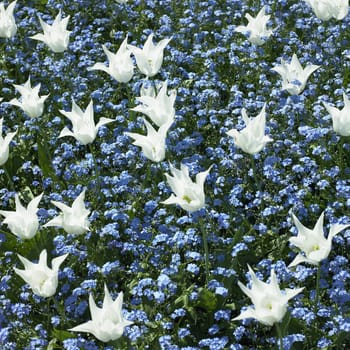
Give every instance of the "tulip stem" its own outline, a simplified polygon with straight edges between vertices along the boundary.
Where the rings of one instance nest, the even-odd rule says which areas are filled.
[[[3,169],[5,174],[8,180],[10,188],[11,188],[11,190],[15,192],[15,187],[12,179],[5,165],[4,164]]]
[[[65,323],[67,319],[66,316],[65,310],[64,309],[64,305],[61,305],[55,298],[55,296],[53,296],[49,299],[51,299],[52,303],[56,310],[60,318],[60,322]]]
[[[278,337],[279,347],[277,344],[277,349],[282,350],[284,349],[283,344],[283,336],[281,327],[279,323],[275,323],[276,327],[276,329]]]
[[[261,183],[259,179],[258,180],[256,165],[254,155],[252,155],[251,158],[251,164],[253,176],[254,180],[257,185],[259,191],[261,192],[262,190]]]
[[[272,13],[274,13],[275,15],[276,10],[277,0],[274,0],[274,1],[271,8],[272,9]]]
[[[316,286],[315,292],[314,309],[315,317],[317,313],[317,308],[319,300],[320,285],[321,267],[320,262],[317,266]]]
[[[96,187],[96,191],[97,195],[99,195],[100,189],[100,175],[98,167],[94,153],[94,150],[91,143],[87,146],[89,146],[89,148],[91,155],[94,166],[95,171]]]
[[[111,341],[111,345],[112,345],[114,349],[118,350],[122,350],[123,349],[123,345],[120,339],[116,339],[118,340]]]
[[[340,172],[345,174],[346,162],[343,162],[343,154],[344,144],[345,142],[344,137],[341,137],[338,143],[338,156]]]
[[[51,315],[50,317],[51,313],[50,311],[51,309],[51,301],[52,297],[50,297],[46,299],[46,305],[47,311],[46,309],[47,315],[47,326],[46,324],[47,328],[47,330],[48,332],[51,326]]]
[[[129,84],[125,86],[126,93],[129,107],[128,111],[129,115],[129,119],[132,121],[136,121],[137,120],[136,115],[137,112],[136,112],[131,109],[135,107],[135,98],[134,94],[130,85]]]
[[[208,285],[209,281],[210,274],[209,269],[209,252],[208,243],[207,234],[204,223],[202,218],[199,219],[199,220],[203,243],[205,256],[205,271],[206,281],[206,285]]]

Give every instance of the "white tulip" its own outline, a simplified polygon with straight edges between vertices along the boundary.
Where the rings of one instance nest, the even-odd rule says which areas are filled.
[[[144,45],[143,50],[137,47],[132,45],[128,45],[128,47],[132,52],[135,56],[137,65],[140,71],[148,77],[152,77],[157,74],[161,67],[163,60],[163,53],[164,49],[172,38],[163,39],[159,43],[155,44],[153,42],[153,38],[154,34],[152,32],[148,37]]]
[[[266,40],[270,37],[274,30],[266,28],[267,23],[270,18],[270,15],[265,15],[265,5],[259,12],[255,18],[248,14],[244,15],[248,20],[248,24],[245,26],[240,25],[235,28],[235,31],[241,33],[248,34],[248,40],[252,43],[256,45],[260,45],[264,44]]]
[[[177,204],[185,210],[189,212],[193,212],[198,210],[204,207],[205,205],[204,182],[210,171],[211,167],[207,170],[196,175],[196,182],[192,181],[189,175],[188,167],[181,163],[181,170],[176,169],[170,163],[170,169],[173,176],[166,174],[165,175],[170,186],[175,195],[173,194],[166,200],[161,203],[166,204]]]
[[[49,95],[39,96],[39,93],[41,85],[40,83],[33,88],[31,87],[30,76],[25,84],[19,85],[14,84],[14,86],[19,93],[20,91],[21,97],[20,101],[15,98],[8,102],[9,104],[14,105],[19,107],[31,118],[35,118],[40,116],[43,114],[44,106],[45,101]]]
[[[247,114],[245,109],[242,110],[242,116],[246,126],[243,130],[239,131],[235,129],[231,129],[226,133],[230,136],[233,137],[235,145],[240,148],[245,152],[251,154],[255,154],[261,151],[267,143],[273,141],[270,137],[265,135],[265,131],[266,117],[265,109],[266,105],[265,104],[260,113],[254,118],[249,118]]]
[[[87,69],[90,70],[101,70],[107,73],[113,78],[119,82],[124,83],[128,82],[132,78],[134,70],[134,65],[132,60],[130,56],[131,52],[127,47],[127,37],[125,39],[119,48],[116,54],[115,54],[108,50],[106,46],[103,45],[102,47],[108,59],[109,63],[108,67],[102,63],[97,63],[93,66]]]
[[[61,9],[52,24],[52,25],[45,23],[39,16],[39,20],[43,30],[44,34],[40,33],[30,37],[32,39],[44,42],[52,51],[56,53],[60,53],[64,52],[67,48],[69,43],[69,36],[71,31],[66,30],[70,16],[68,16],[61,20]]]
[[[275,71],[282,77],[282,90],[286,90],[292,95],[297,95],[301,93],[304,89],[307,81],[310,75],[321,66],[310,64],[312,65],[308,65],[303,69],[296,54],[293,54],[292,59],[290,63],[285,62],[282,58],[281,63],[282,64],[271,69]]]
[[[13,2],[9,4],[7,8],[5,10],[4,4],[2,1],[0,4],[0,37],[5,38],[11,38],[15,35],[17,31],[17,27],[15,21],[14,14],[13,14],[17,1],[13,1]]]
[[[258,279],[249,265],[248,267],[251,280],[251,288],[248,288],[240,282],[237,283],[241,289],[251,300],[254,306],[255,307],[249,307],[233,320],[239,320],[253,318],[265,325],[271,326],[276,323],[281,322],[287,310],[287,304],[289,300],[301,292],[305,288],[291,289],[286,289],[282,292],[279,287],[274,270],[271,270],[270,282],[266,283]]]
[[[325,21],[333,18],[337,20],[341,20],[345,18],[348,13],[349,7],[348,0],[305,0],[312,8],[316,16],[321,20]]]
[[[157,95],[155,95],[154,89],[142,86],[141,92],[141,96],[136,98],[136,102],[137,101],[141,103],[139,105],[131,109],[131,110],[145,114],[147,116],[159,127],[163,125],[173,121],[175,117],[175,110],[174,105],[176,98],[176,90],[171,90],[168,94],[167,89],[167,82],[165,81],[159,91]]]
[[[54,218],[44,225],[43,227],[48,227],[55,226],[62,227],[67,233],[75,235],[80,235],[86,232],[89,228],[89,223],[88,216],[91,212],[85,208],[84,200],[85,196],[85,190],[80,193],[80,194],[74,201],[71,208],[65,204],[55,201],[51,202],[63,212],[60,215]]]
[[[106,124],[114,121],[114,120],[107,118],[102,117],[96,126],[94,120],[93,101],[91,100],[84,113],[81,109],[73,100],[72,105],[72,111],[68,112],[69,111],[60,110],[60,113],[67,117],[72,123],[73,127],[73,131],[69,130],[66,126],[60,133],[59,138],[67,136],[71,136],[84,145],[91,143],[95,140],[99,127]]]
[[[35,236],[39,227],[39,220],[37,215],[38,207],[40,201],[43,195],[43,193],[38,196],[32,199],[26,208],[22,205],[17,194],[15,196],[16,211],[8,211],[0,210],[0,214],[6,218],[3,223],[7,224],[11,232],[18,237],[22,239],[30,239]]]
[[[45,298],[53,296],[56,292],[58,284],[58,271],[60,266],[69,254],[66,254],[52,259],[52,268],[49,268],[47,264],[47,252],[45,248],[40,254],[39,261],[38,263],[33,263],[27,259],[22,256],[18,254],[18,256],[25,268],[25,270],[14,268],[15,273],[19,275],[25,282],[29,284],[35,295],[41,296]]]
[[[16,134],[18,132],[17,131],[10,133],[9,133],[3,138],[2,134],[3,124],[3,118],[1,118],[0,121],[0,166],[4,165],[8,159],[9,155],[9,145],[12,140]]]
[[[91,320],[73,328],[69,329],[69,331],[78,332],[84,332],[93,334],[99,341],[106,342],[113,341],[119,339],[123,334],[124,328],[134,323],[125,319],[122,314],[123,292],[119,293],[117,298],[113,301],[106,285],[104,287],[105,294],[102,306],[102,308],[97,306],[91,294],[89,297],[89,305],[91,316]]]
[[[342,136],[350,136],[350,102],[348,98],[344,92],[343,95],[344,106],[342,110],[340,110],[324,102],[325,103],[323,103],[327,110],[330,115],[331,115],[333,124],[333,130],[337,133]]]
[[[330,226],[330,231],[326,240],[323,229],[324,213],[323,211],[313,229],[309,229],[302,225],[296,216],[292,214],[293,221],[298,231],[298,236],[289,238],[289,242],[301,250],[303,252],[298,254],[289,266],[295,266],[304,262],[314,265],[318,265],[322,260],[327,258],[331,250],[332,238],[341,231],[349,227],[349,225],[334,224]]]

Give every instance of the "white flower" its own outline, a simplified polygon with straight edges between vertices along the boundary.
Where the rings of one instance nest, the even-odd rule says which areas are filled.
[[[235,129],[230,129],[227,133],[229,136],[233,137],[235,145],[242,149],[245,152],[251,154],[255,154],[261,151],[268,141],[269,142],[273,140],[270,137],[265,135],[265,131],[266,117],[265,109],[266,105],[264,105],[260,113],[254,118],[249,118],[247,114],[245,109],[242,109],[242,116],[246,126],[243,130],[239,131]]]
[[[13,2],[9,4],[5,11],[4,3],[2,1],[0,4],[0,37],[5,38],[11,38],[15,35],[17,31],[17,27],[15,21],[15,19],[13,13],[17,1],[13,1]]]
[[[15,273],[19,275],[25,282],[29,284],[34,294],[41,296],[46,298],[54,295],[56,291],[58,283],[58,271],[60,266],[69,254],[66,254],[52,259],[52,268],[49,268],[47,264],[47,252],[45,249],[40,253],[39,262],[34,264],[22,256],[18,254],[18,256],[25,268],[25,270],[14,268]]]
[[[270,15],[265,15],[265,11],[266,7],[264,6],[259,12],[256,18],[252,17],[249,13],[245,14],[245,17],[249,20],[247,26],[237,26],[235,29],[236,32],[244,33],[249,35],[248,40],[252,43],[256,45],[261,45],[265,43],[266,39],[270,37],[273,32],[272,28],[268,30],[266,27],[267,23],[270,18]]]
[[[2,136],[3,122],[3,118],[1,118],[0,121],[0,166],[4,165],[8,159],[9,155],[9,145],[12,140],[16,134],[18,132],[17,131],[10,133],[8,133],[5,137],[4,139]]]
[[[204,184],[206,178],[210,171],[211,167],[207,170],[196,175],[196,182],[192,181],[189,175],[188,167],[181,163],[181,170],[176,169],[170,163],[170,170],[173,176],[166,174],[165,175],[170,186],[175,195],[173,194],[166,200],[161,203],[168,204],[176,204],[180,205],[183,209],[189,212],[193,212],[198,210],[204,207],[205,203]]]
[[[41,116],[43,114],[44,106],[45,101],[49,95],[39,96],[39,93],[41,85],[40,83],[33,88],[31,87],[30,76],[27,81],[22,85],[18,85],[14,84],[14,86],[21,95],[20,101],[15,98],[8,102],[9,104],[17,106],[21,108],[29,117],[34,118]]]
[[[168,95],[167,90],[167,81],[165,81],[162,86],[157,95],[155,97],[154,89],[150,88],[142,87],[141,91],[144,95],[136,98],[136,101],[140,102],[141,104],[131,109],[131,110],[142,113],[146,115],[159,127],[163,125],[168,123],[173,122],[175,115],[175,110],[174,105],[176,97],[176,91],[172,89]]]
[[[249,318],[253,318],[265,325],[271,326],[275,323],[281,322],[287,310],[287,304],[289,300],[301,292],[304,288],[292,289],[286,289],[282,292],[279,287],[274,270],[271,270],[270,282],[266,283],[259,280],[249,265],[248,267],[251,280],[251,288],[248,288],[240,282],[237,283],[241,289],[251,300],[254,306],[255,307],[249,307],[233,320],[240,320]]]
[[[84,113],[76,104],[73,99],[72,106],[72,111],[68,112],[61,110],[59,111],[65,116],[72,122],[73,128],[73,132],[66,127],[63,129],[58,137],[72,136],[73,137],[82,144],[85,145],[91,143],[95,140],[99,127],[108,123],[113,122],[112,119],[102,117],[99,121],[96,126],[94,120],[93,101],[91,100]]]
[[[153,38],[154,34],[152,32],[148,37],[144,45],[143,50],[137,47],[132,45],[128,45],[129,48],[135,56],[137,65],[140,71],[148,77],[152,77],[157,74],[161,67],[163,60],[163,53],[164,49],[171,39],[171,38],[164,39],[155,45],[153,43]]]
[[[109,63],[108,67],[102,63],[97,63],[92,67],[87,70],[101,70],[107,73],[113,78],[119,82],[124,83],[128,82],[132,78],[134,70],[134,65],[132,60],[130,56],[131,52],[127,47],[127,36],[119,48],[116,54],[113,53],[106,48],[106,46],[102,45],[103,50],[107,56]]]
[[[93,334],[99,341],[106,342],[113,341],[119,339],[123,334],[124,328],[134,323],[129,321],[123,317],[122,312],[123,296],[123,292],[119,293],[117,298],[113,301],[106,285],[105,284],[104,289],[105,294],[103,302],[102,308],[97,306],[91,294],[89,296],[89,305],[91,316],[91,320],[75,327],[68,331],[81,332],[85,332]]]
[[[16,211],[8,211],[0,210],[0,214],[6,218],[3,223],[7,224],[11,232],[18,237],[22,239],[30,239],[35,236],[39,227],[39,222],[37,214],[38,208],[39,203],[43,195],[43,193],[38,196],[32,199],[26,208],[22,205],[17,194],[15,196]]]
[[[152,161],[157,162],[162,161],[165,157],[165,152],[167,131],[168,131],[173,121],[168,122],[167,124],[163,124],[157,131],[153,128],[151,124],[144,119],[145,124],[147,129],[147,136],[141,135],[136,133],[126,132],[125,131],[125,135],[131,137],[135,140],[133,143],[134,145],[142,147],[142,150],[145,156]]]
[[[74,201],[71,208],[65,204],[55,201],[51,202],[63,212],[60,215],[54,218],[47,223],[43,227],[57,226],[62,228],[69,234],[80,235],[86,232],[89,228],[89,223],[88,216],[91,212],[85,208],[84,200],[85,198],[85,189],[80,194]]]
[[[324,102],[325,103],[323,103],[327,110],[330,115],[331,115],[333,124],[333,128],[335,132],[342,136],[350,136],[350,102],[345,93],[343,93],[344,106],[342,110],[340,110]]]
[[[31,37],[30,38],[44,42],[53,52],[58,53],[64,52],[67,48],[69,43],[69,36],[71,31],[66,30],[70,16],[69,16],[61,20],[61,10],[60,10],[53,23],[50,25],[46,23],[39,17],[39,20],[43,30],[44,34],[39,33]]]
[[[271,69],[281,75],[282,79],[282,90],[286,90],[292,95],[297,95],[301,93],[304,89],[307,81],[310,75],[321,66],[311,64],[307,66],[303,69],[295,53],[292,57],[291,63],[286,63],[282,58],[281,63],[282,64]]]
[[[301,250],[302,254],[298,254],[289,266],[290,267],[295,266],[301,263],[306,262],[317,266],[322,260],[327,258],[330,252],[333,237],[341,231],[350,226],[350,225],[332,224],[327,238],[325,238],[323,229],[324,211],[320,216],[314,228],[311,230],[302,225],[296,216],[292,214],[293,221],[298,231],[298,236],[289,238],[289,242]]]
[[[347,16],[349,8],[348,0],[305,0],[312,8],[316,16],[321,20],[325,21],[333,18],[337,20],[341,20]]]

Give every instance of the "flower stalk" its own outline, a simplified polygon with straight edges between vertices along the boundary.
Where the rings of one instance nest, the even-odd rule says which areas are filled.
[[[94,149],[91,143],[87,145],[88,146],[92,159],[95,172],[95,177],[94,175],[96,182],[96,193],[99,197],[101,185],[100,182],[100,173],[96,159],[95,155],[94,154]]]
[[[320,295],[320,282],[321,270],[321,266],[320,262],[317,266],[316,284],[315,295],[314,308],[314,312],[316,316],[317,313],[317,306],[319,301]]]
[[[275,323],[277,334],[278,340],[277,344],[277,348],[278,350],[282,350],[284,349],[283,344],[283,334],[282,329],[280,325],[280,323],[276,322],[278,323]]]
[[[7,177],[9,185],[11,189],[11,190],[15,192],[15,188],[14,183],[11,176],[8,171],[6,167],[7,166],[3,166],[3,169],[6,177]]]
[[[257,175],[257,171],[256,166],[254,155],[251,155],[251,166],[253,177],[254,180],[256,184],[258,189],[261,193],[262,190],[262,187],[261,182],[258,177]]]
[[[208,238],[206,229],[205,224],[202,218],[199,219],[200,229],[202,234],[202,238],[204,250],[205,262],[205,275],[206,285],[208,285],[210,277],[210,268],[209,263],[210,265],[209,258],[209,253]]]

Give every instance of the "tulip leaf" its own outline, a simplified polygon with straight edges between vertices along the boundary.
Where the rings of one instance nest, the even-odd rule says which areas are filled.
[[[215,294],[207,289],[203,288],[201,288],[199,292],[197,304],[196,306],[201,308],[207,311],[208,312],[212,312],[216,310],[217,304],[217,299]]]
[[[39,165],[45,177],[51,177],[55,178],[56,176],[54,171],[51,166],[51,160],[49,155],[47,151],[48,149],[43,143],[43,142],[38,140],[37,144],[38,150],[38,157]]]
[[[36,2],[36,9],[41,11],[42,12],[46,10],[47,10],[47,6],[48,0],[40,0]],[[54,12],[51,14],[54,15]]]
[[[15,175],[17,171],[21,166],[22,165],[24,160],[20,157],[16,156],[12,156],[12,154],[10,154],[9,158],[5,165],[7,170],[11,176]]]
[[[335,345],[340,349],[345,349],[347,343],[348,345],[350,341],[350,336],[349,332],[341,331],[343,332],[338,333],[337,339],[336,340],[334,344]]]
[[[54,338],[48,343],[47,350],[51,350],[58,349],[61,347],[57,344],[57,338]]]
[[[288,311],[284,317],[282,323],[282,333],[285,334],[287,333],[289,326],[289,325],[291,321],[291,315],[289,311]]]
[[[72,333],[65,330],[53,329],[52,334],[52,335],[56,340],[63,341],[70,338],[74,338],[74,334],[73,336]]]

